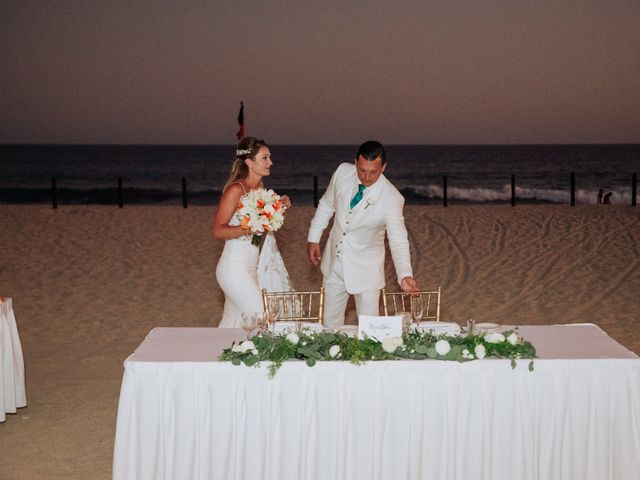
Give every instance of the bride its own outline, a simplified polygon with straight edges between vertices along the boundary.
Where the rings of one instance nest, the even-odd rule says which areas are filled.
[[[230,175],[222,194],[212,228],[213,238],[225,240],[225,245],[216,269],[216,278],[225,295],[224,313],[219,327],[241,328],[241,312],[263,312],[261,288],[272,290],[288,290],[288,275],[273,239],[273,234],[269,234],[261,254],[257,246],[252,244],[250,229],[240,226],[240,222],[234,215],[242,196],[254,189],[263,188],[262,179],[270,174],[270,169],[273,164],[269,147],[264,141],[245,136],[238,144]],[[285,208],[291,207],[291,200],[284,194],[281,198]],[[277,288],[270,288],[274,279],[280,282]]]

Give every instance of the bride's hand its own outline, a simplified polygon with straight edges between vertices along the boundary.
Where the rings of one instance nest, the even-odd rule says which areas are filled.
[[[290,197],[287,195],[283,195],[281,196],[282,206],[286,209],[291,208],[292,204]]]

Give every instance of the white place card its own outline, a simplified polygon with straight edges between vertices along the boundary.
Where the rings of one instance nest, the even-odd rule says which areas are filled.
[[[358,338],[362,339],[366,336],[377,340],[381,342],[386,337],[402,337],[402,316],[372,316],[360,315],[358,318],[359,323],[358,330]]]
[[[307,330],[311,332],[320,332],[324,329],[321,323],[315,322],[309,322],[281,321],[277,321],[270,326],[270,331],[275,335],[285,335],[292,332],[296,332],[299,330]]]

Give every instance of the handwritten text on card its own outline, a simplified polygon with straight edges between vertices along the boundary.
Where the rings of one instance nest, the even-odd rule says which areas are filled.
[[[359,315],[359,325],[358,336],[361,340],[366,337],[374,338],[380,341],[387,337],[402,337],[402,316],[371,316]]]

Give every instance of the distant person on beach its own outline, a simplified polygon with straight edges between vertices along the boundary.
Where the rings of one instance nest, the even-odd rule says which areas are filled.
[[[263,187],[263,177],[269,176],[272,163],[270,148],[264,141],[251,137],[245,137],[238,144],[230,175],[222,194],[212,228],[213,238],[225,240],[225,245],[216,269],[216,278],[225,295],[225,305],[220,327],[241,328],[241,313],[262,312],[263,306],[258,276],[259,248],[251,242],[252,236],[248,226],[242,226],[235,214],[242,197],[250,191]],[[288,196],[282,195],[282,206],[286,209],[292,205]]]
[[[403,215],[404,198],[383,174],[387,166],[384,148],[379,142],[367,141],[358,148],[354,163],[342,163],[334,173],[327,189],[320,201],[308,233],[308,259],[312,264],[321,268],[325,293],[325,322],[328,327],[336,327],[344,324],[345,311],[349,295],[354,295],[358,315],[379,315],[379,291],[385,284],[384,266],[385,252],[385,229],[388,238],[398,280],[403,292],[419,291],[419,287],[413,277],[411,265],[408,238]],[[323,232],[333,216],[333,225],[322,255],[319,243]]]
[[[604,197],[603,202],[605,204],[611,204],[611,198],[613,194],[612,192],[608,192]]]
[[[603,202],[603,193],[604,195],[603,189],[599,189],[597,197],[597,204],[602,204]]]

